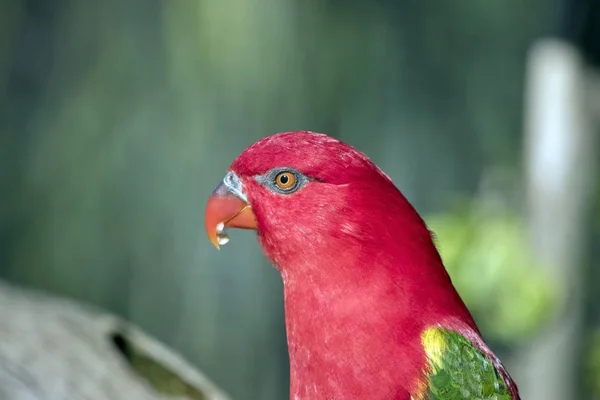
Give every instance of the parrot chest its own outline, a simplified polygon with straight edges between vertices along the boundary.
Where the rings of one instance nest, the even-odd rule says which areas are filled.
[[[327,297],[320,293],[290,290],[286,287],[286,299],[285,303],[288,346],[290,359],[291,399],[312,400],[343,399],[398,400],[410,399],[408,387],[415,381],[413,377],[420,373],[425,362],[423,355],[409,346],[399,344],[411,342],[408,331],[400,329],[402,325],[392,322],[393,317],[383,308],[377,309],[357,295],[336,303],[335,295]]]

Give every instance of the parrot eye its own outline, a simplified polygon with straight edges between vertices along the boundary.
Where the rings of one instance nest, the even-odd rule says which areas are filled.
[[[275,176],[275,183],[280,189],[285,190],[286,190],[294,186],[296,182],[296,179],[294,175],[290,172],[281,172]]]
[[[258,176],[255,179],[260,183],[277,193],[282,194],[291,194],[303,187],[307,183],[309,179],[301,173],[291,168],[277,168],[264,175]]]

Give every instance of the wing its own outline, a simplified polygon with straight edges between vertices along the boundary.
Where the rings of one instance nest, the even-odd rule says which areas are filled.
[[[415,399],[442,400],[511,400],[512,396],[501,374],[496,368],[491,360],[485,355],[470,341],[458,332],[440,327],[430,327],[422,333],[422,341],[429,364],[425,374],[421,392],[411,398]]]

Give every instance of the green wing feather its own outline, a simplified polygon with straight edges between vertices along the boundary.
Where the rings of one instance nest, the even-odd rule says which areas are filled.
[[[431,327],[423,333],[422,339],[429,363],[427,378],[427,383],[424,388],[424,392],[421,397],[433,400],[511,400],[511,396],[502,378],[489,359],[467,339],[458,332],[438,327]]]

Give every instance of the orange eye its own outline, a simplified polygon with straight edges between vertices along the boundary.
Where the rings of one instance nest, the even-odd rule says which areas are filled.
[[[290,172],[282,172],[278,174],[277,174],[275,178],[275,183],[279,188],[284,190],[289,189],[295,186],[296,182],[296,178],[294,174]]]

